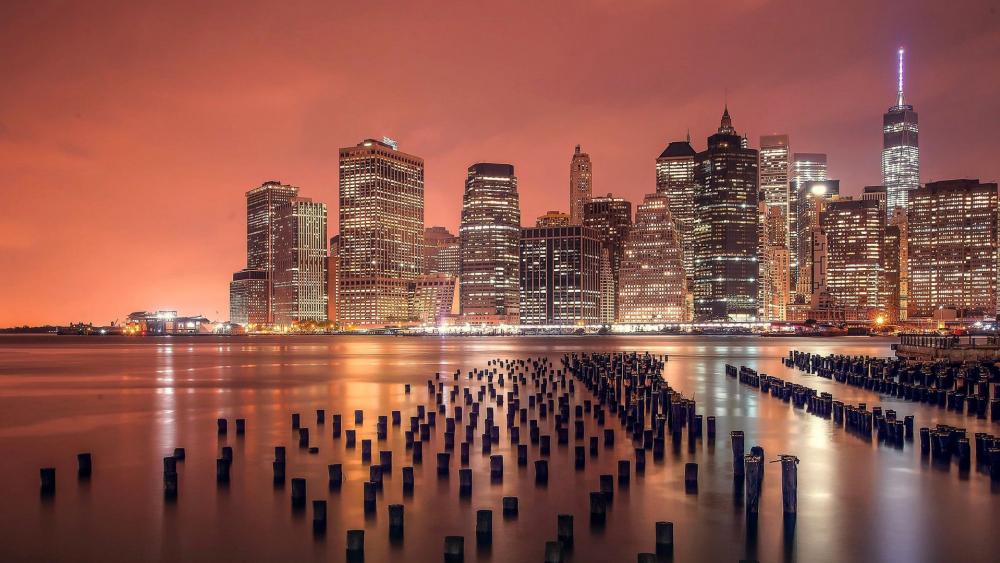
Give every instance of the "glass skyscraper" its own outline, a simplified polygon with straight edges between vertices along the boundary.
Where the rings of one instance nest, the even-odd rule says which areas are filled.
[[[903,89],[903,48],[898,53],[898,83],[896,104],[883,115],[883,133],[882,172],[883,184],[886,188],[886,206],[887,220],[895,208],[908,209],[910,193],[919,187],[918,116],[912,105],[904,104]]]

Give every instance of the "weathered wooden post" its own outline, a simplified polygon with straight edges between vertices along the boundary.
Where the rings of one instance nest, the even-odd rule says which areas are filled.
[[[402,468],[402,483],[403,491],[404,495],[412,494],[414,487],[414,476],[413,467],[409,466]]]
[[[515,496],[506,496],[502,498],[502,510],[504,518],[512,518],[518,516],[518,498]]]
[[[341,488],[343,480],[343,473],[342,464],[328,464],[328,470],[329,486],[330,490],[338,490]]]
[[[232,459],[220,458],[217,461],[217,482],[221,484],[228,483],[230,480],[230,470]]]
[[[696,463],[690,462],[685,464],[685,489],[687,493],[696,493],[698,489],[698,464]]]
[[[655,523],[655,537],[656,553],[659,555],[671,555],[673,552],[674,537],[673,530],[673,522],[663,521]]]
[[[490,458],[490,472],[492,481],[497,482],[502,481],[503,477],[503,455],[492,455]]]
[[[781,455],[782,479],[783,512],[786,517],[793,516],[797,513],[797,465],[800,460],[796,457],[791,455]]]
[[[744,463],[744,433],[741,431],[731,431],[731,435],[733,458],[733,466],[734,476],[742,478],[745,472]]]
[[[535,466],[535,478],[536,484],[540,484],[545,485],[548,481],[548,465],[547,460],[536,460],[534,464]]]
[[[479,509],[476,514],[476,536],[478,545],[486,546],[492,544],[492,531],[493,525],[492,510],[486,509]]]
[[[547,541],[545,545],[545,556],[544,563],[562,563],[563,559],[563,553],[562,544],[558,541]]]
[[[228,425],[227,424],[227,420],[224,418],[218,418],[217,421],[218,435],[223,436],[227,434]]]
[[[363,483],[363,505],[365,513],[368,514],[374,512],[376,504],[377,494],[377,484],[371,481],[367,481]]]
[[[461,468],[459,471],[459,490],[460,496],[465,497],[470,496],[472,491],[472,486],[473,474],[471,468]]]
[[[437,455],[437,472],[438,476],[447,477],[449,473],[450,459],[450,454],[447,452],[439,452]]]
[[[349,530],[345,533],[347,538],[346,545],[347,559],[350,561],[364,561],[364,529],[356,530]]]
[[[569,514],[557,514],[557,539],[564,545],[572,545],[574,540],[573,527],[573,515]]]
[[[244,435],[246,430],[246,420],[243,418],[239,418],[235,420],[236,424],[236,435]]]
[[[327,527],[327,500],[313,500],[312,504],[313,508],[313,528],[315,533],[324,533]]]
[[[389,526],[389,532],[390,538],[401,538],[404,534],[404,506],[401,504],[391,504],[388,506]]]
[[[78,478],[82,479],[86,479],[90,477],[92,473],[92,458],[90,453],[80,453],[77,455],[78,465]]]
[[[590,504],[590,519],[592,524],[602,524],[606,521],[607,503],[607,496],[602,492],[599,491],[589,492]]]
[[[300,509],[305,506],[306,496],[306,480],[303,478],[293,478],[291,481],[291,502],[293,509]]]
[[[461,563],[464,559],[464,536],[446,536],[444,539],[444,557],[445,563]]]
[[[599,477],[599,486],[600,492],[604,495],[606,502],[610,503],[613,499],[614,493],[614,476],[610,474],[601,474]]]
[[[762,487],[763,465],[763,458],[759,456],[751,454],[745,455],[746,478],[746,512],[747,516],[752,518],[757,516],[759,512],[759,501]]]

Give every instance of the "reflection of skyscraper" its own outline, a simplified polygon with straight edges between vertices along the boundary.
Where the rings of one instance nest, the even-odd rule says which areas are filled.
[[[647,194],[637,208],[635,222],[630,229],[624,246],[619,285],[619,323],[648,324],[679,323],[686,321],[687,306],[685,301],[686,285],[683,267],[683,257],[676,225],[671,216],[668,198],[663,193]]]
[[[519,255],[521,231],[517,180],[513,166],[508,164],[478,163],[469,167],[464,193],[460,229],[460,297],[461,313],[466,321],[476,323],[502,323],[517,324],[519,312]]]
[[[601,296],[601,323],[608,324],[615,322],[618,315],[618,302],[617,298],[622,256],[624,252],[624,247],[632,222],[632,204],[625,199],[608,196],[593,198],[585,204],[583,221],[585,226],[595,229],[601,244],[601,258],[603,262],[600,292]]]
[[[758,245],[758,150],[743,147],[746,140],[737,135],[726,109],[717,133],[709,137],[707,150],[697,154],[695,170],[696,189],[694,198],[695,220],[693,232],[694,252],[694,304],[696,320],[753,321],[758,316]]]
[[[273,278],[274,294],[274,322],[280,326],[308,320],[323,322],[327,321],[327,209],[325,204],[314,202],[310,199],[296,197],[276,209],[275,265]]]
[[[592,180],[592,167],[589,154],[581,152],[581,146],[577,145],[571,161],[570,174],[570,212],[571,224],[576,225],[582,224],[584,203],[591,197],[593,189]]]
[[[423,273],[424,164],[422,159],[399,151],[394,142],[367,139],[355,146],[340,149],[340,226],[341,244],[340,267],[340,302],[337,308],[342,323],[347,326],[383,326],[407,321],[409,317],[409,282]]]
[[[670,142],[656,161],[656,172],[657,192],[668,196],[671,216],[675,222],[682,247],[685,273],[688,280],[692,280],[694,269],[693,232],[694,219],[695,165],[695,152],[689,140]]]
[[[882,174],[887,193],[887,203],[886,208],[887,218],[895,208],[908,209],[909,193],[919,187],[918,117],[912,105],[904,104],[903,91],[903,49],[898,50],[898,82],[896,103],[883,115],[883,133]]]

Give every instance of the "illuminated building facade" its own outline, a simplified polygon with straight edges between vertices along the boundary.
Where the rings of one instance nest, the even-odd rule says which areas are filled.
[[[861,198],[863,200],[869,200],[877,202],[877,204],[883,217],[886,217],[886,204],[887,206],[886,190],[885,186],[864,186]],[[888,219],[886,221],[888,224]]]
[[[789,175],[790,167],[789,138],[787,134],[769,135],[760,137],[759,161],[759,184],[764,203],[768,206],[781,208],[783,216],[787,219],[789,211],[790,195],[790,182]],[[785,241],[786,246],[789,241]]]
[[[296,197],[276,209],[275,265],[273,281],[274,293],[274,324],[287,325],[302,321],[327,322],[327,285],[328,281],[327,264],[327,209],[325,204],[314,202],[310,199]]]
[[[624,253],[624,248],[632,223],[632,203],[626,200],[609,194],[606,196],[593,198],[584,205],[583,224],[595,230],[601,244],[601,257],[600,302],[601,306],[600,323],[611,324],[618,318],[618,290],[622,258]]]
[[[787,319],[787,307],[791,300],[789,276],[789,252],[786,244],[787,236],[787,220],[782,207],[769,205],[762,198],[759,204],[761,217],[760,272],[761,316],[762,320],[775,321],[783,321]]]
[[[270,284],[269,273],[263,270],[245,269],[234,273],[230,285],[229,299],[230,311],[229,318],[230,322],[243,326],[252,325],[265,325],[269,323]]]
[[[275,256],[275,238],[276,234],[275,215],[278,208],[297,196],[299,188],[273,180],[267,182],[246,192],[247,216],[247,269],[265,271],[268,277],[267,301],[263,303],[251,302],[249,306],[263,306],[264,310],[247,310],[247,318],[262,319],[261,324],[270,324],[274,319],[273,300],[273,287]]]
[[[827,177],[827,155],[820,153],[794,153],[790,173],[788,229],[788,235],[791,265],[791,280],[793,291],[797,294],[800,249],[799,238],[800,229],[799,220],[800,213],[799,204],[805,182],[814,181],[825,181]],[[803,296],[796,295],[797,300],[807,300],[811,297],[807,294]]]
[[[619,281],[619,322],[630,324],[675,324],[687,321],[686,285],[681,244],[676,225],[672,218],[668,197],[661,193],[647,194],[636,210],[636,216],[625,243]]]
[[[694,312],[696,321],[755,321],[758,316],[759,281],[758,248],[759,244],[758,171],[758,151],[745,147],[745,140],[736,134],[727,109],[723,114],[718,132],[708,138],[708,148],[696,156],[694,205],[695,217],[693,232],[694,254]]]
[[[998,196],[996,183],[981,183],[977,180],[960,179],[928,183],[913,192],[908,215],[909,317],[932,317],[939,308],[955,309],[959,317],[993,317],[997,311],[997,276]]]
[[[572,224],[570,215],[559,211],[551,210],[537,218],[535,224],[536,228],[569,226]]]
[[[591,160],[588,153],[582,153],[580,145],[576,145],[570,166],[570,220],[572,225],[582,225],[584,204],[592,195],[593,189],[592,180],[593,176]]]
[[[338,326],[339,320],[337,310],[337,304],[339,301],[339,268],[340,246],[340,235],[336,235],[330,238],[329,247],[329,252],[327,258],[327,304],[328,302],[327,316],[328,322]]]
[[[795,238],[797,245],[795,251],[797,268],[796,283],[796,298],[801,302],[808,302],[812,297],[814,292],[822,286],[820,282],[820,273],[825,271],[824,265],[815,262],[813,257],[817,250],[817,242],[814,238],[822,236],[821,214],[830,200],[839,195],[839,180],[809,180],[803,182],[798,186],[796,206],[797,212],[796,224],[798,231]],[[825,243],[818,246],[825,248]]]
[[[599,276],[601,244],[596,230],[578,225],[566,227],[527,228],[522,230],[520,245],[520,322],[524,325],[573,326],[578,325],[595,325],[599,323]]]
[[[340,149],[339,232],[341,236],[338,316],[343,327],[381,327],[409,320],[409,283],[424,272],[424,164],[421,158],[401,152],[393,141],[367,139],[355,146]]]
[[[423,324],[440,324],[448,317],[457,312],[458,290],[456,277],[446,273],[435,273],[418,277],[411,285],[411,318]]]
[[[656,160],[656,192],[668,197],[671,215],[675,223],[682,248],[685,274],[690,286],[694,273],[694,252],[693,241],[695,177],[695,163],[696,153],[688,140],[671,142]]]
[[[459,251],[460,245],[459,238],[444,227],[436,226],[425,229],[424,240],[425,269],[427,274],[445,273],[457,277],[459,273]]]
[[[465,187],[459,235],[460,239],[460,310],[465,321],[475,324],[517,324],[519,320],[520,285],[519,270],[520,260],[519,255],[521,234],[519,200],[514,166],[508,164],[478,163],[469,167]]]
[[[919,187],[919,176],[918,117],[912,105],[904,104],[903,89],[903,49],[899,49],[898,54],[897,101],[883,116],[882,178],[887,194],[886,214],[897,208],[908,209],[908,203],[911,192]]]
[[[878,200],[869,199],[836,198],[826,204],[821,221],[827,241],[826,289],[836,305],[867,310],[867,318],[873,320],[884,313],[885,295],[884,261],[883,257],[885,218]]]

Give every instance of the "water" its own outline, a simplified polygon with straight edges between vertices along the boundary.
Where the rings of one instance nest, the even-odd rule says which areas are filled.
[[[990,561],[1000,542],[993,530],[1000,515],[1000,495],[992,492],[988,475],[928,466],[912,442],[901,451],[864,440],[724,376],[723,364],[743,365],[827,392],[846,402],[862,401],[916,416],[916,427],[945,423],[995,433],[997,425],[860,390],[782,367],[780,359],[792,348],[814,352],[889,355],[891,340],[870,338],[634,337],[416,338],[402,337],[272,337],[147,339],[13,336],[0,338],[0,560],[203,561],[234,560],[344,560],[345,529],[365,528],[366,561],[441,561],[444,535],[465,535],[467,561],[541,561],[546,540],[555,540],[557,513],[575,514],[575,541],[567,561],[634,561],[637,553],[653,551],[655,521],[675,522],[675,561],[733,561],[750,557],[765,561]],[[435,374],[485,367],[487,359],[549,356],[555,364],[564,352],[638,350],[670,355],[665,375],[672,386],[697,401],[699,414],[718,416],[718,442],[689,454],[686,445],[656,462],[649,455],[644,476],[633,476],[630,489],[617,491],[604,529],[590,528],[588,491],[598,490],[598,474],[615,473],[617,459],[633,459],[633,451],[616,420],[607,419],[618,435],[614,449],[601,449],[582,472],[573,470],[573,447],[552,446],[549,486],[535,487],[532,468],[519,468],[504,431],[494,452],[505,455],[504,483],[489,483],[489,458],[481,454],[478,435],[470,457],[475,476],[472,498],[459,498],[457,445],[450,480],[437,479],[434,454],[443,446],[443,420],[416,473],[415,494],[403,499],[400,468],[411,463],[400,427],[390,427],[388,440],[372,449],[393,449],[393,467],[372,517],[362,511],[362,484],[369,470],[360,460],[360,439],[374,438],[376,417],[402,409],[404,426],[427,397],[426,380]],[[748,534],[742,507],[734,500],[728,432],[743,429],[747,446],[762,444],[769,460],[784,452],[799,456],[799,515],[793,532],[782,527],[779,464],[767,464],[757,534]],[[310,509],[296,515],[290,508],[290,487],[275,490],[270,479],[274,445],[288,445],[288,476],[308,479],[308,498],[329,500],[329,529],[324,537],[313,536]],[[175,504],[163,500],[162,459],[178,445],[186,448],[187,460],[179,464],[180,492]],[[355,451],[330,437],[330,414],[344,413],[344,428],[353,428],[353,409],[366,411]],[[321,451],[315,456],[298,449],[290,424],[290,413],[299,411]],[[489,549],[476,549],[475,510],[494,509],[494,541]],[[405,503],[405,538],[399,545],[388,542],[386,505]],[[235,447],[230,486],[220,489],[215,482],[215,460],[223,444]],[[57,493],[47,500],[39,496],[38,469],[45,466],[57,467]],[[343,462],[346,482],[339,493],[327,489],[326,464]],[[76,479],[76,453],[92,451],[95,471],[89,482]],[[699,490],[695,496],[683,491],[684,462],[699,463]],[[507,494],[520,497],[520,515],[515,521],[502,518],[499,499]],[[230,418],[229,436],[220,440],[214,423],[217,417]],[[247,418],[246,437],[236,437],[232,418]],[[314,410],[327,409],[327,425],[317,429]],[[537,446],[531,446],[528,459],[537,459]],[[598,430],[588,418],[588,436]]]

